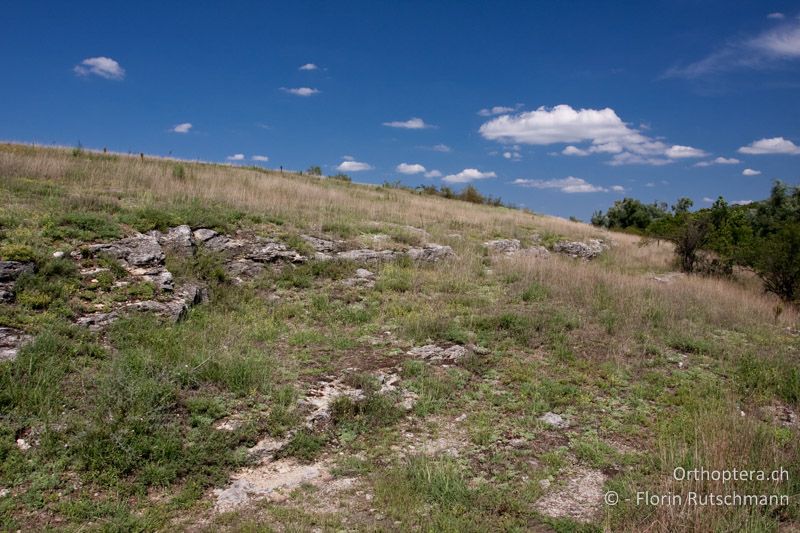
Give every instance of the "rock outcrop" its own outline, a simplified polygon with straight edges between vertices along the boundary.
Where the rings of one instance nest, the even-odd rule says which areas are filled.
[[[24,345],[32,340],[32,336],[26,334],[22,331],[17,329],[6,327],[0,327],[0,362],[15,359],[19,351]]]
[[[607,244],[603,241],[598,239],[590,239],[586,242],[576,241],[561,241],[555,244],[553,248],[555,252],[571,256],[572,257],[590,260],[595,258],[609,248]]]
[[[0,303],[11,303],[14,299],[14,286],[17,279],[22,275],[28,273],[33,273],[35,270],[35,265],[33,262],[11,261],[0,261]]]

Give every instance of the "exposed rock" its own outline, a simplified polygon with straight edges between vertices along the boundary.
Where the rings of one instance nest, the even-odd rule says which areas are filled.
[[[286,458],[267,462],[254,468],[245,469],[235,474],[233,481],[227,488],[215,490],[216,500],[215,510],[220,513],[232,510],[248,502],[252,498],[261,498],[268,497],[275,502],[285,499],[285,494],[303,484],[320,484],[328,481],[332,478],[325,463],[310,464],[302,464],[291,458]]]
[[[580,522],[590,522],[601,512],[604,494],[603,487],[607,477],[600,471],[579,468],[569,474],[567,482],[555,491],[542,497],[536,502],[534,507],[543,514],[555,518],[568,518]],[[550,487],[549,483],[543,488]]]
[[[341,259],[350,260],[358,262],[369,262],[390,261],[394,259],[398,256],[398,252],[390,250],[384,250],[378,251],[370,249],[357,249],[338,253],[336,256]]]
[[[249,259],[239,259],[228,262],[224,265],[224,270],[232,279],[237,284],[241,283],[245,280],[254,278],[260,275],[264,270],[264,266],[261,264]]]
[[[181,255],[192,255],[194,247],[192,229],[187,225],[183,225],[170,228],[166,234],[156,231],[150,232],[158,241],[162,247]]]
[[[374,286],[375,282],[375,275],[370,271],[362,268],[358,268],[353,277],[343,280],[341,283],[346,286],[355,287],[361,287],[370,288]]]
[[[564,420],[562,416],[551,412],[548,412],[537,419],[554,428],[559,428],[559,429],[568,427],[568,423]]]
[[[484,245],[491,253],[511,255],[517,252],[521,249],[521,242],[517,239],[499,239],[485,242]]]
[[[192,284],[188,284],[178,289],[171,300],[164,301],[150,300],[126,303],[117,309],[107,312],[99,312],[86,315],[77,319],[77,324],[88,328],[92,331],[99,331],[105,329],[112,323],[128,312],[151,312],[175,322],[183,319],[191,306],[201,303],[207,299],[207,289]]]
[[[0,283],[0,303],[8,303],[13,302],[15,296],[14,291],[14,284],[9,282],[10,283]]]
[[[517,252],[517,255],[522,255],[531,257],[542,258],[546,258],[550,256],[550,252],[543,246],[537,245],[531,247],[522,249]]]
[[[31,447],[31,446],[26,440],[22,438],[18,438],[17,440],[16,438],[16,445],[19,450],[23,452],[28,451]]]
[[[316,388],[309,390],[305,398],[300,400],[299,403],[310,408],[311,412],[305,419],[307,427],[312,428],[318,424],[326,422],[330,417],[330,407],[333,401],[342,396],[346,396],[354,400],[358,400],[364,397],[363,391],[356,389],[344,384],[340,378],[329,382],[320,381]]]
[[[89,251],[94,254],[103,253],[121,261],[126,268],[135,267],[143,267],[161,265],[165,258],[163,251],[156,238],[151,235],[136,234],[134,236],[109,243],[97,244],[88,247]]]
[[[410,247],[407,252],[408,256],[415,260],[419,261],[434,262],[453,257],[456,256],[450,246],[431,243],[425,245],[422,247]]]
[[[20,348],[33,339],[33,337],[24,333],[23,331],[7,327],[0,326],[0,362],[5,361],[9,361],[15,359]]]
[[[203,243],[214,237],[218,235],[216,231],[206,228],[199,228],[193,232],[193,236],[196,242]]]
[[[772,404],[761,408],[761,410],[763,417],[773,424],[786,427],[796,427],[800,426],[800,420],[798,416],[790,406],[779,402],[775,402]]]
[[[344,241],[336,241],[324,239],[307,235],[301,235],[302,239],[318,252],[327,254],[331,254],[341,250],[345,243]]]
[[[406,353],[410,356],[431,361],[447,361],[454,362],[459,360],[467,354],[467,349],[459,345],[454,345],[447,348],[443,348],[436,345],[426,345],[413,348]]]
[[[590,239],[586,242],[574,241],[561,241],[555,244],[553,248],[555,252],[578,258],[589,259],[593,259],[609,248],[602,240],[596,239]]]
[[[247,259],[262,263],[271,263],[279,260],[283,260],[296,263],[305,261],[305,257],[281,243],[262,240],[261,239],[251,246],[246,255]]]
[[[6,281],[14,281],[21,275],[25,273],[33,273],[35,270],[35,265],[33,262],[11,261],[0,261],[0,282]]]
[[[59,259],[64,257],[65,256],[65,252],[61,251],[56,251],[52,253],[52,257],[56,259]]]

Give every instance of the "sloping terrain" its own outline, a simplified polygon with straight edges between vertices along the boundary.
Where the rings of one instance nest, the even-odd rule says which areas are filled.
[[[0,527],[4,530],[289,530],[570,531],[791,530],[800,526],[800,421],[800,342],[797,311],[779,306],[745,272],[726,280],[674,274],[670,246],[526,212],[305,176],[216,165],[8,145],[0,146]],[[791,496],[787,502],[730,506],[637,505],[637,494],[740,493]],[[677,481],[674,468],[787,470],[788,481]],[[620,495],[616,506],[603,502],[609,490]]]

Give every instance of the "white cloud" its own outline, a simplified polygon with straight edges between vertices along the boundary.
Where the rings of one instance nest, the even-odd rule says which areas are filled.
[[[709,197],[704,197],[702,198],[703,202],[708,203],[713,203],[715,200]]]
[[[661,141],[647,136],[623,122],[613,109],[574,109],[570,106],[561,104],[551,108],[541,107],[535,110],[514,115],[502,115],[483,124],[479,131],[484,138],[500,142],[539,145],[571,143],[562,153],[566,155],[585,155],[589,153],[601,153],[614,154],[610,165],[637,164],[661,165],[670,163],[675,156],[689,153],[706,155],[701,150],[689,147],[669,146]],[[571,144],[588,141],[589,146],[583,149]]]
[[[668,157],[673,159],[706,157],[708,155],[705,151],[689,146],[674,145],[667,149],[665,153]]]
[[[79,64],[74,67],[74,71],[77,75],[82,76],[95,75],[106,79],[121,80],[125,77],[125,70],[120,66],[118,62],[110,58],[109,57],[94,57],[85,59]]]
[[[412,175],[426,172],[426,168],[420,164],[413,164],[401,163],[396,167],[396,171],[408,175]]]
[[[749,168],[747,168],[743,170],[742,175],[747,176],[757,176],[761,174],[761,171],[756,170]]]
[[[517,179],[511,183],[524,187],[543,189],[556,189],[565,193],[581,193],[608,192],[608,189],[591,184],[583,179],[571,176],[560,179],[543,180],[523,179]]]
[[[521,154],[518,150],[516,146],[513,150],[503,152],[502,156],[506,159],[514,161],[520,161],[521,159]]]
[[[694,165],[696,167],[706,167],[714,165],[728,165],[739,164],[740,160],[733,158],[718,157],[713,160],[709,161],[705,161],[699,162]]]
[[[493,172],[482,172],[474,168],[467,168],[456,174],[447,175],[441,179],[444,181],[450,183],[468,183],[472,181],[491,178],[495,178],[496,174]]]
[[[645,185],[645,187],[651,188],[656,187],[656,184],[653,182],[647,182]]]
[[[261,155],[254,155],[250,158],[254,161],[262,162],[266,162],[270,160],[269,159],[267,156]]]
[[[352,160],[345,160],[336,167],[338,171],[345,172],[356,172],[368,170],[372,169],[373,167],[366,163]]]
[[[736,201],[729,202],[733,205],[748,205],[754,202],[751,200],[738,200]]]
[[[444,144],[439,144],[432,146],[432,148],[431,149],[438,152],[447,153],[451,152],[452,150],[450,147]]]
[[[187,122],[188,123],[183,123],[175,125],[170,131],[183,134],[188,133],[191,129],[193,127],[192,124]]]
[[[572,145],[569,145],[563,149],[561,153],[568,156],[577,156],[582,157],[590,155],[590,151],[582,149]]]
[[[423,119],[415,117],[405,121],[398,121],[384,122],[383,125],[389,127],[407,129],[420,129],[431,128],[432,126],[425,123]]]
[[[344,155],[343,157],[342,155],[342,159],[346,161],[353,161],[355,160],[354,156],[348,155]]]
[[[311,71],[316,70],[319,68],[316,64],[312,63],[307,63],[299,67],[299,70],[304,71]]]
[[[442,173],[438,170],[432,170],[427,172],[423,175],[427,178],[432,178],[441,177]]]
[[[238,153],[227,157],[226,159],[230,161],[241,161],[245,159],[245,155],[240,153]]]
[[[746,154],[756,155],[775,154],[782,154],[795,155],[800,154],[800,148],[791,141],[779,136],[774,138],[766,138],[755,141],[748,145],[739,148],[738,152]]]
[[[800,58],[800,18],[791,21],[769,29],[754,37],[730,42],[702,59],[684,66],[674,67],[665,72],[664,77],[700,78],[707,75],[742,69],[762,69],[771,67],[776,62],[796,59]],[[776,16],[771,18],[781,18]]]
[[[785,18],[785,14],[778,12],[774,12],[767,15],[768,20],[769,19],[781,20]]]
[[[320,93],[318,89],[306,87],[300,87],[298,88],[282,88],[283,91],[297,96],[306,97],[314,95]]]
[[[625,188],[623,186],[617,185],[615,185],[610,187],[610,189],[615,192],[625,192]]]
[[[478,113],[478,115],[486,117],[504,114],[513,112],[522,106],[518,104],[516,107],[496,106],[489,108],[481,109]]]

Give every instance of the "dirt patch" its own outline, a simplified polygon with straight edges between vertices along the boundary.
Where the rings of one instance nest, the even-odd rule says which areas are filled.
[[[555,518],[569,518],[579,522],[590,522],[596,517],[602,508],[604,492],[603,487],[607,477],[600,471],[579,468],[567,473],[565,482],[559,486],[553,491],[539,499],[535,505],[535,509],[545,515]]]

